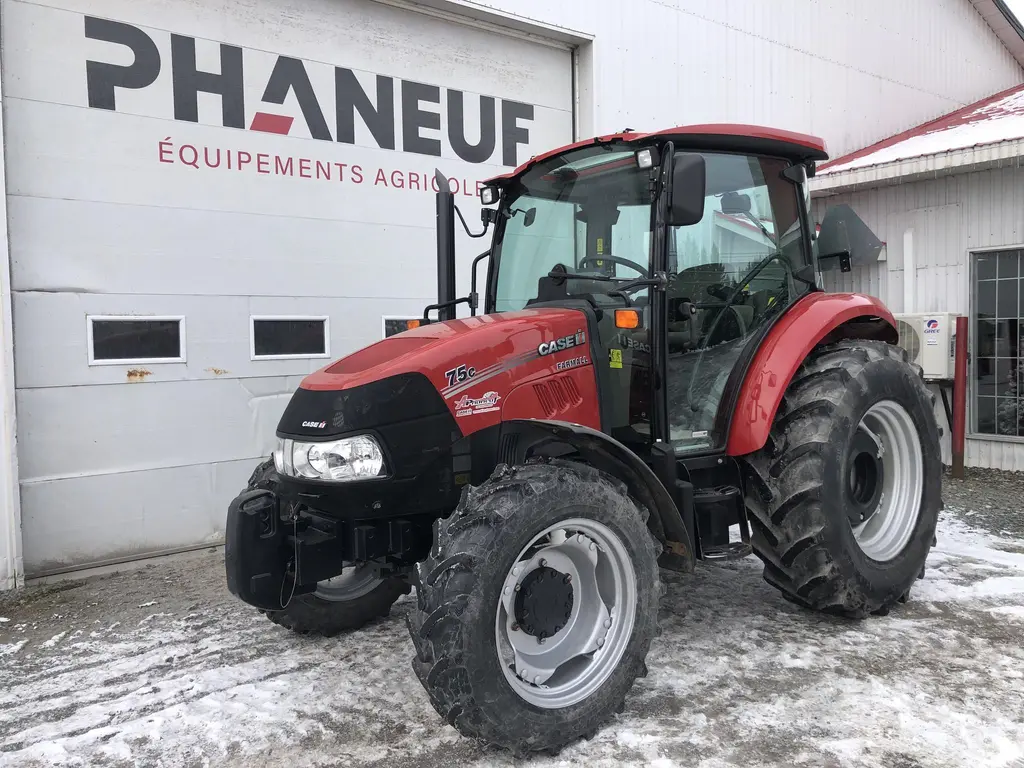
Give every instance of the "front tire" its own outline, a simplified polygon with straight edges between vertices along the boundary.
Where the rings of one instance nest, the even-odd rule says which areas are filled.
[[[637,677],[646,674],[645,659],[656,630],[660,584],[654,542],[641,511],[625,493],[623,486],[588,466],[557,460],[499,470],[484,484],[465,493],[455,513],[435,525],[436,546],[417,573],[418,608],[409,616],[409,628],[416,652],[413,667],[437,712],[462,734],[524,755],[535,750],[556,750],[595,731],[622,706]]]
[[[904,350],[878,341],[846,341],[814,350],[793,379],[776,416],[767,445],[761,451],[741,458],[746,477],[746,503],[750,518],[754,551],[764,564],[764,579],[790,600],[810,609],[856,618],[887,613],[896,602],[905,600],[933,545],[941,499],[941,458],[938,428],[932,410],[933,397],[924,384],[919,367],[911,365]]]
[[[319,583],[315,592],[296,595],[280,610],[260,610],[270,621],[299,634],[318,634],[325,637],[332,637],[344,632],[358,629],[379,618],[388,618],[392,606],[401,596],[411,592],[411,585],[407,580],[394,577],[379,578],[372,570],[372,563],[347,565],[341,575]],[[257,466],[249,479],[246,490],[264,489],[275,491],[277,482],[273,460],[268,460]]]

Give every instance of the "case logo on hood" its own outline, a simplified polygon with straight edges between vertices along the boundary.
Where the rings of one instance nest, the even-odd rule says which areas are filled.
[[[466,395],[459,399],[454,405],[457,417],[479,414],[498,411],[497,403],[500,401],[501,397],[496,391],[489,391],[479,398],[472,398]]]
[[[539,356],[546,356],[578,346],[584,345],[586,338],[586,334],[581,329],[574,334],[551,341],[541,343],[538,347],[537,351]]]
[[[302,428],[309,428],[322,429],[326,427],[326,421],[306,421],[302,422]]]

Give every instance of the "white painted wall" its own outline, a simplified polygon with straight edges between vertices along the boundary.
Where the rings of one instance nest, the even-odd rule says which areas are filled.
[[[825,206],[848,203],[881,240],[886,241],[886,261],[870,266],[856,267],[847,275],[834,270],[823,273],[827,290],[864,292],[881,298],[894,313],[904,312],[907,281],[912,280],[916,312],[950,312],[970,315],[970,279],[968,255],[972,249],[1019,246],[1024,242],[1024,168],[1005,168],[904,184],[815,200],[814,211],[819,223]],[[968,433],[965,460],[968,466],[990,467],[1024,471],[1024,440],[974,438]],[[906,232],[912,231],[915,267],[913,276],[909,278],[902,249]],[[949,430],[947,426],[943,451],[949,462]],[[942,425],[947,420],[941,408],[936,409]],[[971,402],[968,396],[968,426],[971,422]]]
[[[380,338],[382,315],[418,314],[436,298],[434,197],[425,184],[437,166],[459,183],[458,202],[474,230],[480,227],[475,183],[507,169],[500,118],[508,100],[534,106],[527,139],[510,164],[572,139],[571,51],[366,0],[306,0],[214,3],[58,0],[43,3],[6,0],[3,50],[10,228],[25,560],[29,576],[220,541],[228,503],[261,457],[269,455],[279,415],[303,376],[329,362],[323,359],[251,361],[249,315],[329,315],[332,359]],[[448,90],[440,94],[440,130],[423,128],[421,136],[441,139],[441,157],[407,151],[399,122],[394,150],[381,147],[358,119],[353,143],[335,141],[335,66],[350,68],[375,100],[378,74],[394,78],[396,116],[401,116],[401,79],[463,91],[469,144],[481,139],[481,93],[494,98],[498,136],[489,158],[475,164],[459,159],[448,138]],[[187,363],[89,366],[85,321],[88,314],[145,314],[186,316]],[[225,127],[221,95],[199,94],[197,122],[175,119],[171,33],[194,37],[198,69],[221,73],[221,43],[242,48],[244,128]],[[132,48],[85,36],[85,14],[135,25],[155,46],[161,65],[153,83],[140,89],[115,88],[115,110],[90,108],[86,61],[132,64]],[[292,90],[282,105],[262,101],[279,54],[302,59],[330,137],[318,141]],[[244,130],[258,111],[294,117],[289,136]],[[484,245],[461,237],[459,289],[468,291],[470,260]],[[293,164],[291,176],[277,173],[275,157]],[[239,171],[239,151],[252,159]],[[417,173],[419,190],[403,181]]]
[[[445,5],[490,9],[593,34],[593,83],[595,130],[601,134],[629,127],[641,129],[702,122],[753,122],[825,136],[834,157],[864,146],[1017,84],[1022,80],[1021,68],[969,0],[631,0],[617,3],[580,0],[455,0]]]
[[[2,357],[0,368],[0,590],[13,588],[20,585],[24,576],[21,527],[20,496],[18,489],[18,467],[11,297],[6,195],[0,195],[0,353]],[[0,109],[0,190],[6,189],[6,170],[4,116]],[[3,67],[0,63],[0,104],[4,97]],[[6,20],[0,7],[0,25]]]

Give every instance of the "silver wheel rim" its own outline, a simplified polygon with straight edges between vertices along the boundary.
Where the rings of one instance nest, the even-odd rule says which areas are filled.
[[[377,569],[370,564],[346,567],[342,574],[317,583],[315,596],[331,602],[344,602],[353,600],[368,594],[383,581],[377,574]]]
[[[871,559],[881,562],[891,561],[899,555],[910,541],[918,521],[923,494],[923,455],[920,438],[914,421],[905,408],[895,401],[879,401],[870,408],[858,426],[877,444],[884,474],[881,496],[874,512],[863,524],[853,528],[855,537],[862,551]]]
[[[619,536],[601,522],[576,517],[553,524],[532,539],[529,545],[522,550],[506,576],[498,602],[495,629],[499,663],[507,681],[517,694],[532,705],[546,709],[565,708],[586,699],[603,685],[618,666],[631,638],[637,603],[637,583],[631,560]],[[518,625],[516,614],[517,586],[521,587],[530,575],[539,568],[549,568],[559,572],[572,591],[571,613],[561,629],[542,641]]]

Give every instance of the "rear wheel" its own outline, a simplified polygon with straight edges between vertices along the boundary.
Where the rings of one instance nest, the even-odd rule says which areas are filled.
[[[920,369],[908,362],[904,350],[876,341],[847,341],[819,349],[810,355],[788,388],[765,448],[742,459],[746,472],[746,502],[751,523],[753,548],[764,564],[764,578],[789,599],[808,608],[857,618],[888,611],[897,601],[906,600],[913,582],[921,574],[934,539],[941,499],[941,459],[938,428],[932,410],[933,398],[922,381]]]
[[[377,618],[387,617],[393,604],[403,595],[412,591],[408,581],[393,577],[380,577],[374,563],[346,564],[342,574],[318,583],[315,592],[292,596],[283,610],[261,610],[263,614],[274,623],[301,634],[313,633],[328,637],[347,631],[358,629]],[[250,478],[246,490],[261,489],[275,490],[276,480],[273,461],[269,460],[259,465]],[[284,593],[282,601],[289,597]]]
[[[418,609],[409,616],[409,627],[416,651],[413,667],[437,712],[465,736],[474,737],[521,754],[539,750],[555,750],[594,731],[621,707],[636,678],[647,672],[644,661],[654,635],[660,586],[654,542],[640,511],[616,482],[588,467],[560,460],[498,470],[486,484],[468,491],[453,516],[437,522],[435,551],[420,567],[417,585]]]

